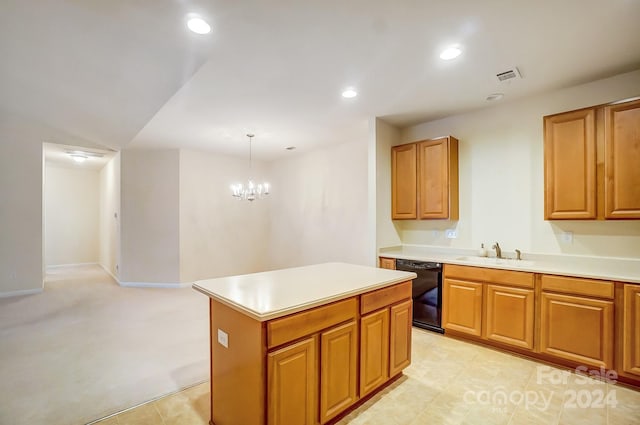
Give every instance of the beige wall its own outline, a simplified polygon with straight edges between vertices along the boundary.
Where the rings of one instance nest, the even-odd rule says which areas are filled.
[[[459,222],[441,221],[397,221],[403,242],[469,248],[499,241],[504,250],[512,251],[517,248],[525,252],[582,254],[586,255],[640,257],[640,221],[599,222],[561,221],[543,221],[543,137],[542,116],[640,95],[640,70],[610,78],[517,101],[497,105],[489,109],[453,116],[404,129],[401,134],[400,144],[450,134],[460,139],[460,218]],[[561,243],[560,232],[573,231],[574,239],[572,244]],[[458,228],[458,239],[445,239],[443,233],[445,228]],[[390,168],[388,165],[383,179],[381,191],[390,185]],[[390,221],[386,212],[377,219]]]
[[[67,167],[56,164],[45,163],[45,172],[44,190],[45,198],[45,266],[87,263],[97,263],[99,258],[99,199],[100,187],[99,170],[83,168],[79,165],[75,167]]]
[[[380,119],[376,119],[375,124],[376,132],[375,136],[377,141],[376,148],[376,161],[375,165],[376,169],[375,179],[377,188],[376,195],[376,210],[379,217],[376,221],[376,246],[381,247],[394,246],[402,243],[400,235],[401,231],[399,222],[390,221],[391,213],[391,186],[390,181],[391,147],[398,144],[400,140],[400,130]]]
[[[180,280],[179,255],[179,150],[122,150],[121,155],[121,257],[119,278],[121,282],[156,283],[177,284]]]
[[[269,244],[269,265],[271,269],[332,261],[348,262],[358,264],[372,264],[367,221],[369,215],[367,211],[368,199],[367,140],[362,140],[336,145],[270,163],[270,174],[273,186],[271,209]]]
[[[200,279],[263,271],[267,266],[267,256],[269,212],[273,199],[258,200],[253,202],[244,201],[240,202],[231,196],[230,184],[244,182],[248,177],[248,163],[246,159],[228,157],[195,151],[180,150],[180,280],[185,283]],[[264,163],[254,160],[253,166],[255,179],[266,178]]]
[[[41,290],[43,281],[42,206],[43,163],[42,144],[37,132],[26,132],[15,126],[15,120],[0,110],[0,296],[18,293]]]
[[[101,169],[99,174],[100,182],[99,243],[99,262],[102,267],[109,272],[112,276],[117,277],[119,266],[120,224],[120,154],[118,153]]]

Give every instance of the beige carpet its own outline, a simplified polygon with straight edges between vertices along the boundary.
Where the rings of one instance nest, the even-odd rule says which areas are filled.
[[[0,424],[59,425],[83,424],[140,403],[208,379],[208,310],[207,297],[190,289],[120,288],[98,265],[56,269],[48,273],[43,294],[0,299]]]

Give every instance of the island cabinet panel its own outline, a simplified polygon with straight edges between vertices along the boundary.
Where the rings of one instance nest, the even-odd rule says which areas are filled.
[[[312,425],[317,424],[317,384],[318,380],[317,371],[317,337],[313,336],[304,340],[268,354],[268,425],[287,425],[291,424]]]
[[[364,396],[388,380],[389,376],[389,309],[383,309],[362,317],[360,321],[361,342],[360,363],[360,397]]]
[[[417,147],[415,143],[393,147],[391,151],[392,165],[392,219],[417,219]]]
[[[613,364],[614,332],[614,310],[612,301],[577,296],[543,292],[541,293],[540,322],[540,352],[573,362],[577,364],[597,367],[612,368]]]
[[[411,363],[411,353],[412,311],[412,301],[410,298],[408,301],[395,305],[390,308],[390,341],[389,376],[392,377],[398,374]]]
[[[323,332],[320,337],[321,341],[320,368],[320,422],[325,423],[343,411],[357,401],[358,397],[357,390],[357,379],[358,335],[357,322],[353,321]],[[289,423],[298,423],[294,421]]]
[[[482,319],[483,287],[482,283],[467,281],[456,279],[445,278],[443,284],[443,294],[442,323],[444,330],[451,330],[475,336],[480,337],[482,332]]]
[[[623,370],[628,373],[634,374],[640,376],[640,285],[624,284],[624,305],[623,328]]]
[[[622,103],[605,107],[605,217],[609,219],[621,219],[640,218],[640,100]]]
[[[250,425],[262,425],[266,423],[264,403],[266,398],[266,368],[264,363],[266,355],[264,323],[255,320],[211,298],[210,304],[211,382],[211,398],[212,422],[217,425],[245,424]],[[219,330],[228,336],[226,347],[218,341]]]
[[[489,340],[502,343],[529,350],[533,350],[534,332],[534,291],[530,289],[515,288],[490,284],[486,286],[485,337]]]
[[[596,150],[595,108],[590,108],[548,116],[544,118],[545,212],[545,219],[595,219],[597,214],[596,207]]]

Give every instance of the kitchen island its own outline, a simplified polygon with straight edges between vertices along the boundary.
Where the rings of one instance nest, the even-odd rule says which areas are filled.
[[[380,389],[410,364],[411,346],[411,280],[417,276],[413,273],[340,263],[326,263],[317,265],[199,281],[192,287],[210,297],[211,376],[211,424],[216,425],[257,425],[324,424],[332,421]]]

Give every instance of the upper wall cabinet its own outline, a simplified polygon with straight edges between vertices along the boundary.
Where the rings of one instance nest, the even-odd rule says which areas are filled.
[[[640,218],[640,100],[607,106],[604,110],[605,126],[605,217],[611,219]]]
[[[458,139],[450,136],[392,147],[392,219],[444,219],[457,220],[459,215],[458,209]]]
[[[635,100],[552,115],[544,117],[544,148],[545,220],[566,219],[631,219],[640,218],[640,100]]]

